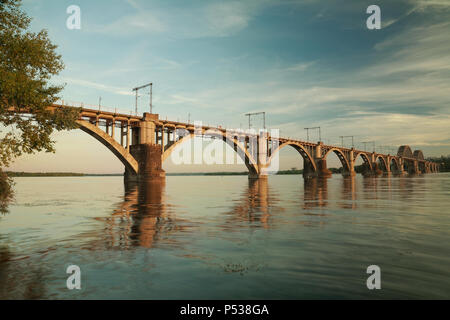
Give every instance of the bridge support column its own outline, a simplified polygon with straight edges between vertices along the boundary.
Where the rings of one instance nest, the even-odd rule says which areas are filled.
[[[404,162],[403,158],[399,158],[399,170],[398,174],[401,175],[405,175],[408,173],[404,170],[405,166],[404,168]]]
[[[419,167],[419,163],[416,159],[414,162],[413,171],[414,174],[421,174],[421,172]]]
[[[332,173],[327,167],[327,160],[322,158],[322,151],[321,149],[323,144],[324,143],[320,142],[319,143],[315,148],[315,155],[314,155],[317,168],[317,175],[320,177],[328,177],[332,175]]]
[[[321,177],[328,177],[332,176],[332,172],[327,168],[327,163],[326,159],[319,159],[317,160],[318,176]]]
[[[154,114],[144,113],[143,119],[134,130],[139,130],[136,134],[137,140],[134,144],[130,146],[130,153],[135,158],[139,165],[138,174],[134,174],[127,169],[125,171],[125,180],[128,182],[136,182],[140,183],[157,179],[164,178],[166,174],[162,168],[162,149],[161,145],[156,144],[155,131],[155,124],[153,121],[158,119],[158,115]]]
[[[354,157],[354,150],[353,147],[349,153],[349,160],[348,158],[349,166],[349,171],[345,171],[345,169],[342,174],[344,175],[342,176],[355,176],[356,174],[354,167],[355,160]]]
[[[137,175],[131,172],[127,168],[125,171],[125,180],[128,182],[145,182],[147,181],[165,177],[165,173],[162,167],[162,161],[161,163],[162,153],[161,146],[154,144],[139,144],[130,146],[130,151],[131,155],[135,158],[139,165],[139,170]]]
[[[373,162],[372,165],[372,175],[378,176],[383,174],[383,172],[379,167],[378,163],[377,162]]]
[[[317,173],[314,169],[312,162],[307,159],[304,160],[303,177],[306,178],[312,178],[317,177]]]
[[[322,158],[322,147],[323,143],[319,142],[317,146],[315,147],[314,158],[316,164],[317,170],[317,176],[322,177],[328,177],[332,176],[332,172],[327,168],[327,160]]]
[[[372,153],[370,157],[370,161],[372,165],[372,169],[370,173],[367,175],[370,175],[377,176],[382,174],[383,173],[382,170],[380,170],[377,162],[376,161],[375,153]]]
[[[386,168],[385,166],[386,172],[385,170],[384,175],[390,176],[391,174],[391,169],[390,165],[391,163],[391,159],[389,155],[385,158],[385,164]]]
[[[258,138],[253,141],[257,143],[256,149],[257,155],[257,163],[258,171],[257,173],[251,172],[249,173],[248,178],[253,180],[256,179],[268,179],[268,174],[267,170],[268,166],[268,132],[262,130],[258,136]],[[253,150],[251,143],[250,146]]]

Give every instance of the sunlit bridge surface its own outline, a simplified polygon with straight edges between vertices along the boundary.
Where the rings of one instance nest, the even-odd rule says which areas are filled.
[[[17,198],[9,214],[0,218],[0,299],[30,298],[35,299],[117,299],[282,299],[317,298],[450,298],[449,216],[450,174],[440,173],[420,176],[342,177],[304,179],[298,175],[272,176],[267,180],[250,180],[245,176],[168,176],[165,182],[149,184],[144,188],[131,185],[125,186],[121,177],[16,178]],[[72,264],[80,266],[82,274],[82,289],[69,291],[66,286],[66,267]],[[381,290],[368,290],[366,268],[377,264],[381,269]]]

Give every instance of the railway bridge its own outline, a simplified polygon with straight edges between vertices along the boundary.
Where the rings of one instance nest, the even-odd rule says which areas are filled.
[[[177,146],[195,137],[204,137],[220,139],[232,147],[244,162],[249,172],[249,178],[254,179],[265,178],[276,170],[273,165],[279,155],[279,151],[288,146],[294,148],[304,160],[304,168],[303,173],[304,177],[325,176],[330,176],[331,172],[327,167],[327,156],[334,152],[342,163],[342,175],[355,175],[355,162],[359,157],[364,161],[364,175],[397,174],[410,174],[433,173],[439,171],[439,164],[425,160],[422,151],[418,150],[413,151],[408,145],[400,146],[396,155],[384,154],[324,144],[323,142],[313,143],[294,139],[271,136],[267,131],[253,132],[246,132],[242,130],[228,130],[220,127],[206,126],[198,126],[191,123],[178,122],[160,119],[157,114],[145,113],[141,116],[84,108],[79,108],[80,112],[77,122],[80,129],[92,136],[108,148],[125,166],[125,180],[135,182],[166,176],[161,165],[171,154]],[[54,104],[49,109],[76,107]],[[116,136],[120,137],[117,142]]]

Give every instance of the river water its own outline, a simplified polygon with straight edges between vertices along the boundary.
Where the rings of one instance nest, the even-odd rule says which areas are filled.
[[[60,177],[16,178],[16,202],[10,208],[10,213],[0,218],[0,299],[301,299],[348,298],[379,299],[450,298],[450,174],[441,173],[409,177],[343,178],[339,174],[327,179],[304,180],[298,175],[271,176],[267,181],[249,182],[246,176],[167,176],[165,183],[153,183],[144,188],[124,186],[122,177]],[[81,269],[81,290],[68,290],[66,268],[75,264]],[[381,290],[369,290],[366,285],[369,265],[378,265],[381,271]]]

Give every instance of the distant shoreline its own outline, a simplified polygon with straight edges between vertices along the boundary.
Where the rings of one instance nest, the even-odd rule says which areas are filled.
[[[16,172],[6,171],[5,173],[10,177],[14,178],[15,177],[91,177],[114,176],[123,176],[123,173],[101,174],[73,173],[71,172]],[[193,172],[191,173],[166,173],[166,176],[239,176],[244,176],[248,175],[248,172]],[[302,174],[304,170],[294,170],[282,170],[277,173],[277,175],[292,174]]]

